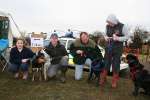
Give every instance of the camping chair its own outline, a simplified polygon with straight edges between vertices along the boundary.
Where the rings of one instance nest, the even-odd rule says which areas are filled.
[[[0,63],[2,67],[2,73],[4,71],[8,63],[8,58],[9,60],[8,56],[9,58],[8,54],[10,53],[7,52],[8,48],[7,50],[8,46],[8,39],[0,39],[0,60],[1,58]]]
[[[10,23],[9,18],[8,16],[4,14],[5,15],[1,15],[0,18],[0,62],[2,69],[3,72],[6,67],[8,63],[8,56],[5,55],[10,54],[6,52],[8,47],[9,47],[9,41],[8,37],[10,28],[10,24],[8,23]]]

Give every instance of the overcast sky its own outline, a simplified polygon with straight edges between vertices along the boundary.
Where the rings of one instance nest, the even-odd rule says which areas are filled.
[[[107,16],[112,13],[117,15],[120,21],[126,24],[131,25],[141,25],[146,28],[150,30],[150,0],[0,0],[0,10],[3,10],[8,12],[11,13],[21,30],[25,30],[28,32],[33,32],[31,31],[40,32],[50,32],[54,29],[61,30],[66,30],[69,28],[74,30],[78,30],[91,32],[96,30],[103,31],[105,30],[106,20]]]

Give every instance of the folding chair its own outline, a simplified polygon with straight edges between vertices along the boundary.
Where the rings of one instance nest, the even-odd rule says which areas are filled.
[[[3,53],[2,52],[1,57],[0,63],[2,67],[2,73],[4,71],[8,63],[7,59],[5,59],[5,57]]]
[[[8,40],[6,39],[1,39],[0,42],[0,60],[1,58],[0,63],[2,67],[2,73],[4,71],[8,63],[9,55],[8,49],[9,50],[8,48],[7,50],[8,46]]]

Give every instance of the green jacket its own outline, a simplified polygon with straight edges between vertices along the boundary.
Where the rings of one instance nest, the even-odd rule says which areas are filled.
[[[96,44],[95,43],[95,42],[90,39],[89,38],[89,42],[86,44],[81,43],[81,40],[80,39],[76,39],[74,43],[71,44],[70,48],[70,52],[73,57],[73,60],[75,64],[80,64],[78,65],[84,64],[86,59],[88,58],[92,60],[96,59],[100,58],[98,59],[103,59],[103,57],[100,50]],[[84,52],[83,55],[77,54],[76,51],[78,50],[82,50]]]

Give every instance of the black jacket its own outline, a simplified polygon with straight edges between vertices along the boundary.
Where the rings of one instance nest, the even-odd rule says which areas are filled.
[[[55,48],[51,43],[45,48],[46,53],[49,54],[49,55],[52,59],[51,64],[59,64],[62,57],[67,55],[68,54],[63,44],[62,46],[59,41],[58,43]]]
[[[17,48],[18,47],[15,47],[11,49],[10,54],[10,60],[9,58],[10,63],[17,64],[21,64],[22,63],[21,60],[23,59],[27,59],[32,58],[35,54],[28,48],[24,47],[22,51],[20,53]],[[29,63],[29,62],[28,61],[28,63]]]
[[[113,41],[112,40],[111,45],[113,47],[108,46],[110,45],[110,43],[107,43],[107,45],[105,49],[106,53],[109,52],[115,53],[116,55],[116,53],[120,55],[122,55],[123,49],[123,42],[117,41]],[[120,36],[124,36],[124,34],[122,32],[124,24],[123,24],[119,22],[118,24],[113,27],[112,27],[108,25],[106,27],[106,33],[108,37],[112,37],[115,32],[117,31],[118,32],[117,36],[122,37]],[[108,50],[113,49],[110,51]]]

